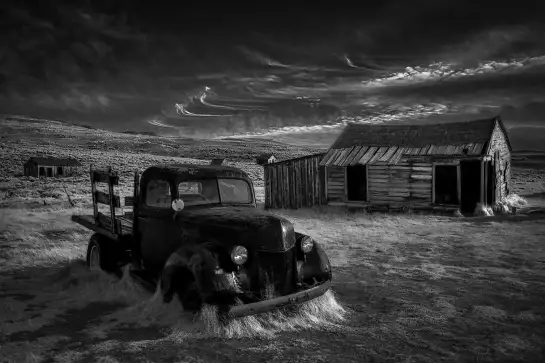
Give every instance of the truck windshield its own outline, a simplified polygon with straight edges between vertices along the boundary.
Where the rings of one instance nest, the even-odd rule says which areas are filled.
[[[208,179],[187,181],[181,182],[178,186],[178,197],[181,198],[186,206],[190,206],[208,204],[226,203],[247,204],[252,203],[252,195],[248,184],[245,180],[228,178],[224,179]]]

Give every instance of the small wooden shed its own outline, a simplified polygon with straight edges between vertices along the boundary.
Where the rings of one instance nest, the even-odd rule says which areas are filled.
[[[472,212],[478,203],[492,204],[510,194],[511,148],[506,130],[501,119],[499,116],[488,119],[462,122],[435,124],[374,125],[349,123],[320,162],[325,169],[326,200],[328,205],[398,209],[404,208]]]
[[[83,166],[76,159],[70,158],[37,157],[36,157],[31,157],[24,165],[24,176],[43,177],[65,177],[74,175],[78,167]]]
[[[325,153],[320,153],[263,165],[264,167],[265,201],[265,208],[292,209],[317,206],[325,204],[325,180],[324,167],[319,167],[319,164]]]
[[[225,159],[223,158],[215,158],[211,160],[210,165],[222,165]]]
[[[276,162],[277,160],[277,158],[272,154],[260,154],[256,159],[257,164],[262,165],[263,165]]]

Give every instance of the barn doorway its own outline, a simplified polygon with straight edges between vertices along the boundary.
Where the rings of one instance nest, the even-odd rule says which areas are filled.
[[[53,177],[53,168],[47,168],[47,177]]]
[[[45,168],[43,167],[39,167],[39,176],[44,176],[46,175],[45,170]]]
[[[367,166],[359,164],[354,166],[348,166],[346,169],[347,197],[347,201],[367,201]]]
[[[434,203],[438,204],[455,205],[459,205],[458,184],[458,169],[456,165],[434,165]]]
[[[63,168],[64,167],[61,166],[57,167],[56,174],[57,175],[62,176],[63,174]]]
[[[461,161],[460,165],[461,173],[461,213],[473,213],[477,205],[481,199],[481,160],[468,160],[466,161]]]

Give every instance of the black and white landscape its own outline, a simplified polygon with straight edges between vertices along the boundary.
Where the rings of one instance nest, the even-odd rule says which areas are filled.
[[[374,4],[316,4],[312,6],[259,3],[251,9],[242,5],[156,1],[54,1],[26,2],[13,0],[0,3],[0,166],[0,362],[165,362],[169,361],[206,362],[363,362],[367,361],[418,362],[536,362],[545,361],[545,253],[543,248],[545,193],[545,31],[543,4],[521,1],[508,8],[489,1],[412,2],[386,1]],[[70,215],[91,210],[89,165],[103,169],[112,166],[121,176],[120,196],[131,196],[133,173],[159,163],[206,163],[217,157],[247,172],[254,182],[259,202],[263,202],[263,167],[255,163],[256,156],[267,152],[282,160],[326,151],[348,121],[377,124],[446,122],[477,119],[501,114],[512,145],[512,204],[519,206],[518,215],[458,218],[426,214],[371,214],[328,208],[271,211],[292,221],[296,227],[322,243],[334,267],[333,292],[315,303],[330,306],[332,316],[346,310],[344,322],[313,313],[313,304],[306,305],[296,317],[279,313],[237,320],[225,327],[216,325],[210,313],[196,321],[175,304],[165,306],[126,279],[119,282],[85,270],[84,257],[91,232],[70,221]],[[59,178],[24,177],[23,163],[36,155],[76,159],[83,165],[74,176]]]

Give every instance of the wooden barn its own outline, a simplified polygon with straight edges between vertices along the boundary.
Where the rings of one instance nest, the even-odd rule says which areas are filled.
[[[83,165],[76,160],[71,158],[36,157],[31,157],[24,165],[24,176],[43,177],[65,177],[74,175],[78,167]]]
[[[383,209],[413,209],[472,212],[478,203],[492,204],[509,194],[510,188],[511,148],[506,130],[501,119],[499,116],[488,119],[452,123],[416,125],[388,125],[348,124],[319,164],[325,167],[326,200],[328,205],[378,208]]]
[[[326,153],[312,155],[266,164],[264,165],[265,203],[265,208],[280,208],[293,209],[317,206],[325,204],[325,168],[319,166],[320,161]]]

